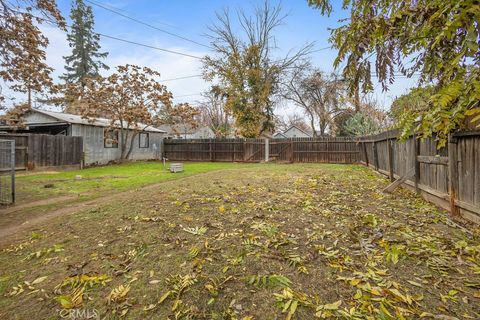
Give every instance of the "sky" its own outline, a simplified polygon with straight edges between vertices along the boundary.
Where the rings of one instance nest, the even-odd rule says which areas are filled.
[[[95,32],[155,47],[199,57],[212,53],[208,47],[209,41],[206,36],[209,32],[209,28],[216,20],[216,13],[226,8],[230,10],[241,9],[248,13],[256,6],[261,5],[264,1],[231,0],[89,0],[101,5],[99,6],[85,0],[87,4],[92,6],[95,18]],[[104,62],[112,68],[102,73],[106,75],[113,71],[115,66],[129,63],[152,68],[161,73],[161,80],[189,77],[184,79],[163,82],[173,94],[175,102],[188,102],[194,104],[201,98],[200,93],[208,89],[212,83],[205,82],[201,77],[191,77],[201,74],[201,60],[187,56],[179,55],[120,41],[101,36],[102,51],[110,53]],[[339,27],[339,19],[348,17],[348,12],[341,10],[340,1],[334,0],[334,13],[329,17],[321,15],[319,11],[308,6],[306,0],[283,0],[281,4],[283,11],[287,16],[281,26],[276,29],[275,34],[278,49],[273,54],[280,59],[291,50],[298,49],[308,43],[315,43],[315,50],[330,46],[328,40],[331,28]],[[50,43],[46,51],[48,64],[54,68],[55,79],[64,72],[64,61],[63,57],[70,54],[70,49],[64,32],[51,25],[42,25],[41,30],[49,39]],[[388,92],[383,92],[380,84],[374,83],[375,89],[373,96],[384,110],[388,110],[395,97],[407,92],[409,88],[416,86],[416,79],[402,79],[397,80]],[[333,62],[336,56],[336,50],[326,49],[311,54],[312,64],[326,72],[333,71]],[[69,24],[71,0],[58,0],[57,5]],[[103,6],[156,27],[156,29],[141,24],[109,11],[100,6]],[[289,114],[297,112],[292,105],[279,107],[276,114]],[[192,41],[167,34],[172,33]]]

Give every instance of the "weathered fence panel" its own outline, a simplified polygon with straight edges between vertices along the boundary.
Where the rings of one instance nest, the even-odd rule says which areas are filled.
[[[456,133],[452,135],[447,146],[439,149],[435,137],[427,139],[417,139],[413,136],[403,143],[397,140],[398,131],[390,131],[377,135],[360,138],[359,142],[361,151],[359,160],[364,164],[386,175],[396,178],[404,176],[410,169],[414,169],[415,173],[414,177],[406,180],[405,184],[415,189],[429,200],[450,211],[454,214],[460,214],[467,219],[480,223],[480,131],[471,131],[467,133]]]
[[[81,167],[83,159],[83,141],[82,137],[67,136],[59,135],[29,134],[0,134],[0,139],[10,139],[15,141],[15,170],[30,170],[54,168],[66,168]]]
[[[11,204],[15,202],[15,142],[12,138],[11,140],[0,139],[0,205],[6,205]]]
[[[165,155],[169,160],[178,161],[212,161],[247,162],[275,161],[284,162],[310,162],[333,163],[355,163],[359,161],[359,151],[357,141],[351,138],[293,138],[289,139],[269,139],[268,142],[264,139],[184,139],[164,140],[165,151]]]

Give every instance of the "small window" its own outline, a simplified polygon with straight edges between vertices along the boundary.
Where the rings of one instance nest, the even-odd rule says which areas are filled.
[[[118,148],[118,130],[115,130],[113,131],[105,129],[104,134],[104,147],[107,148]]]
[[[139,136],[139,148],[149,148],[149,133],[140,133]]]

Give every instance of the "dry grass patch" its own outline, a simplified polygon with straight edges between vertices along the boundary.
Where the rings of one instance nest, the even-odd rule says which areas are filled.
[[[478,319],[480,279],[480,244],[478,233],[472,237],[445,224],[445,214],[405,190],[394,195],[384,194],[380,191],[387,181],[368,170],[358,166],[312,165],[266,165],[208,174],[168,183],[154,190],[137,192],[132,198],[56,220],[17,243],[5,248],[1,254],[0,281],[0,316],[5,319],[26,318],[56,318],[60,309],[95,309],[106,319],[290,319],[334,318],[343,319],[417,319],[421,318],[454,319]]]

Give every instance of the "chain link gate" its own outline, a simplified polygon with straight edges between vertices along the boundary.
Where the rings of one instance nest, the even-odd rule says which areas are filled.
[[[15,202],[15,140],[0,140],[0,205],[6,205],[11,204]]]

